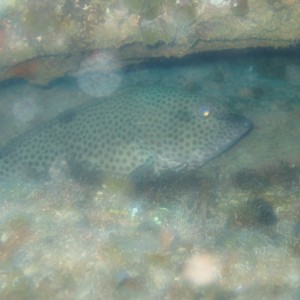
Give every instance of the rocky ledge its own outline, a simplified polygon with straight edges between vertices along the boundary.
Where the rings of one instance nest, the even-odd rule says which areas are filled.
[[[300,0],[150,0],[38,0],[2,0],[0,6],[0,81],[12,78],[22,78],[37,84],[46,84],[50,81],[67,73],[77,73],[83,63],[96,52],[114,53],[119,63],[118,67],[136,63],[155,57],[179,57],[199,52],[254,47],[288,47],[297,43],[300,37]]]

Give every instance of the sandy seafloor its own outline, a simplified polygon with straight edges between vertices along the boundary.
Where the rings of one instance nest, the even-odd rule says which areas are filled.
[[[140,183],[139,187],[134,187],[129,180],[110,178],[98,185],[87,186],[68,178],[61,178],[42,184],[14,183],[1,187],[0,201],[0,299],[223,299],[299,299],[300,291],[300,61],[294,53],[250,52],[241,54],[209,56],[170,63],[159,63],[140,66],[121,74],[120,85],[161,84],[199,90],[208,101],[210,97],[228,97],[232,106],[252,121],[254,125],[252,132],[229,151],[198,170],[182,174],[171,174],[155,181]],[[93,98],[80,89],[72,76],[45,87],[34,86],[24,82],[3,83],[0,90],[0,144],[4,145],[10,138],[69,108],[83,103]]]

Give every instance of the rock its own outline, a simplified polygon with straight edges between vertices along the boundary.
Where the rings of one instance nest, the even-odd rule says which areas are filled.
[[[7,0],[0,2],[0,80],[20,77],[38,84],[46,84],[50,81],[65,74],[80,69],[81,60],[95,51],[115,51],[120,59],[123,66],[156,57],[179,57],[190,54],[207,51],[235,48],[260,47],[287,47],[298,42],[300,37],[300,1],[288,0],[268,0],[264,1],[244,0],[219,0],[197,1],[184,0],[142,1],[133,0],[115,1],[104,0],[88,1],[67,0],[53,1],[47,0],[40,2],[33,0]],[[43,67],[51,59],[51,68]]]
[[[242,16],[247,14],[249,10],[248,4],[248,0],[232,0],[230,4],[231,6],[231,10],[234,15],[238,16]]]

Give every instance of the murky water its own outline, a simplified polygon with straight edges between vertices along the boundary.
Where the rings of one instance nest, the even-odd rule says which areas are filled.
[[[118,89],[143,85],[163,85],[201,93],[207,103],[212,99],[227,99],[229,107],[251,120],[254,126],[251,133],[228,151],[199,169],[177,172],[171,171],[158,176],[147,176],[134,180],[128,177],[103,176],[99,182],[86,183],[67,176],[58,170],[53,170],[52,180],[42,183],[11,182],[1,186],[0,235],[0,299],[298,299],[300,292],[300,155],[300,59],[288,53],[270,53],[246,52],[229,55],[214,55],[169,62],[161,61],[119,72],[106,80],[104,85],[94,83],[102,78],[97,69],[61,79],[46,87],[33,86],[23,82],[13,82],[2,84],[0,92],[0,141],[1,147],[13,137],[53,117],[69,108],[80,105],[103,95],[113,94]]]

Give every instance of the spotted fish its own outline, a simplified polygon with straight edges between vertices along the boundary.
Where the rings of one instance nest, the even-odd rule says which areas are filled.
[[[154,173],[160,173],[166,170],[178,170],[184,168],[197,168],[225,151],[249,131],[252,123],[244,117],[228,113],[220,100],[207,99],[206,103],[202,103],[201,95],[175,88],[158,86],[131,88],[115,94],[109,97],[89,103],[64,113],[56,118],[37,127],[14,139],[0,150],[0,178],[51,178],[57,169],[61,168],[71,174],[100,173],[105,172],[113,174],[129,174],[144,166],[152,169]]]

